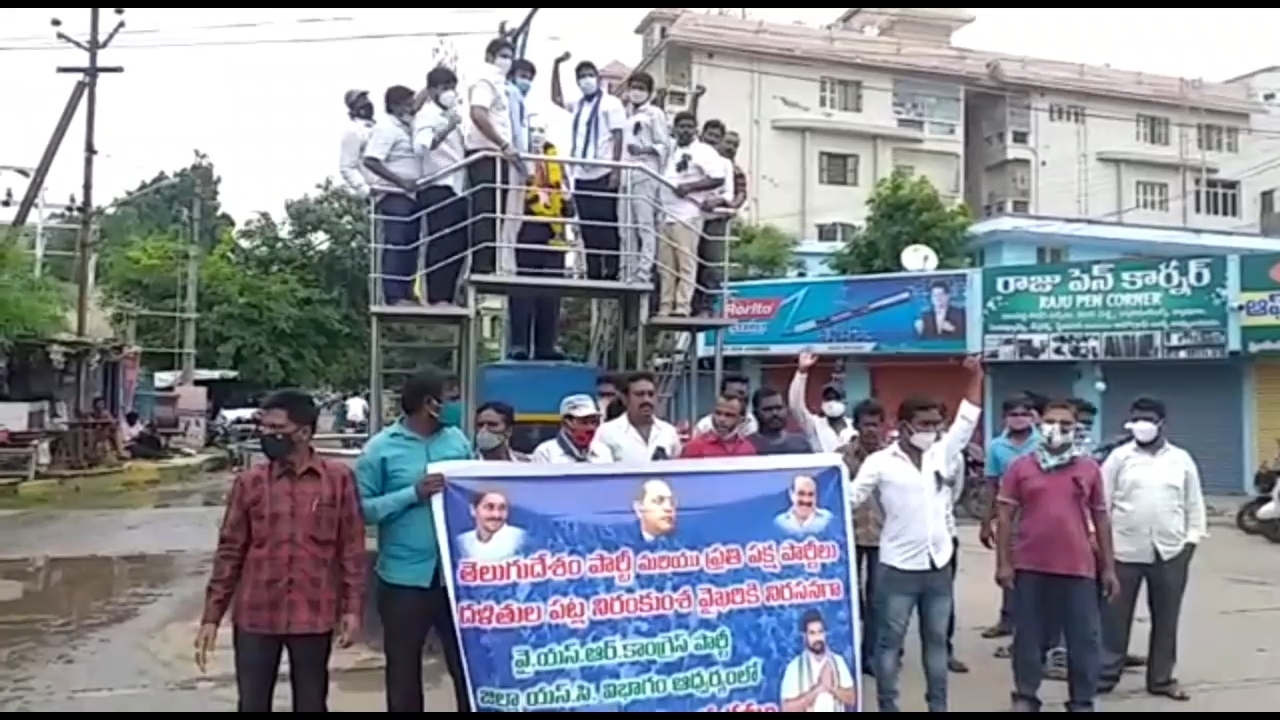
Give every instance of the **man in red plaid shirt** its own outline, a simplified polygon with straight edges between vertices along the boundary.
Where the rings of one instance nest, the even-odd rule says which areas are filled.
[[[228,608],[233,610],[233,643],[239,712],[270,712],[282,652],[288,651],[294,712],[327,712],[328,663],[336,629],[339,645],[350,645],[361,618],[365,576],[365,531],[353,472],[342,463],[327,461],[314,452],[310,442],[320,413],[309,394],[287,389],[272,395],[263,403],[260,424],[262,452],[268,459],[238,476],[232,487],[220,533],[200,627],[195,644],[197,666],[204,671],[216,643],[217,628]]]

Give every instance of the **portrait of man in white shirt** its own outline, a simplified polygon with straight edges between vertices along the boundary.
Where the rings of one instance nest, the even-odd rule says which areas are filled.
[[[817,484],[814,478],[802,475],[794,478],[789,493],[791,504],[789,509],[775,517],[775,525],[784,532],[794,535],[809,535],[821,533],[827,528],[833,517],[830,511],[818,506]]]
[[[508,524],[509,514],[509,504],[505,495],[496,489],[478,492],[472,503],[471,514],[475,522],[474,529],[461,534],[456,539],[463,558],[485,562],[497,562],[509,559],[519,553],[525,538],[525,531]]]
[[[780,695],[782,712],[846,712],[856,708],[858,700],[854,678],[844,658],[829,649],[824,619],[818,610],[810,609],[802,615],[799,628],[804,647],[801,653],[786,666],[781,683]]]

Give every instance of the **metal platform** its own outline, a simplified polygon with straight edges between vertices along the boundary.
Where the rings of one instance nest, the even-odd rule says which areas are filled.
[[[370,306],[369,310],[371,315],[377,318],[389,320],[406,320],[429,319],[453,322],[462,322],[473,316],[471,310],[465,307],[455,306],[415,305],[395,305],[377,304]]]
[[[715,316],[707,317],[685,316],[652,316],[645,319],[645,325],[657,329],[669,331],[686,331],[699,332],[709,330],[722,330],[733,326],[736,322],[733,318]]]
[[[596,298],[613,298],[630,295],[642,295],[653,291],[653,285],[615,281],[593,280],[561,277],[484,274],[475,274],[467,277],[466,281],[477,292],[490,294],[507,295],[512,292],[546,290],[565,296]]]

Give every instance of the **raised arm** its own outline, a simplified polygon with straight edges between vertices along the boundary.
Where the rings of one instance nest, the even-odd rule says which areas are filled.
[[[942,438],[942,443],[947,458],[962,462],[964,453],[970,442],[981,415],[982,394],[985,375],[980,358],[972,356],[965,359],[964,366],[968,374],[968,382],[965,396],[957,409],[955,418]]]
[[[551,84],[550,88],[552,103],[558,107],[568,110],[570,109],[564,98],[561,77],[561,66],[570,59],[571,54],[566,51],[560,55],[554,60],[551,75]]]
[[[797,360],[797,369],[790,384],[788,392],[788,406],[790,411],[800,425],[804,433],[810,438],[811,442],[816,441],[816,432],[814,416],[807,407],[807,387],[810,371],[816,365],[818,358],[813,353],[801,352]]]

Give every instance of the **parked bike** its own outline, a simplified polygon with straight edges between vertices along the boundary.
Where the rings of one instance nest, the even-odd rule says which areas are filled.
[[[1236,524],[1239,529],[1247,534],[1263,534],[1272,539],[1271,534],[1280,538],[1280,521],[1272,521],[1260,520],[1257,515],[1259,509],[1273,500],[1278,479],[1280,479],[1280,454],[1276,457],[1263,463],[1254,475],[1254,496],[1240,507],[1236,516]],[[1272,528],[1272,532],[1269,536],[1265,531]],[[1280,449],[1280,439],[1276,444]],[[1280,539],[1272,540],[1280,543]]]

